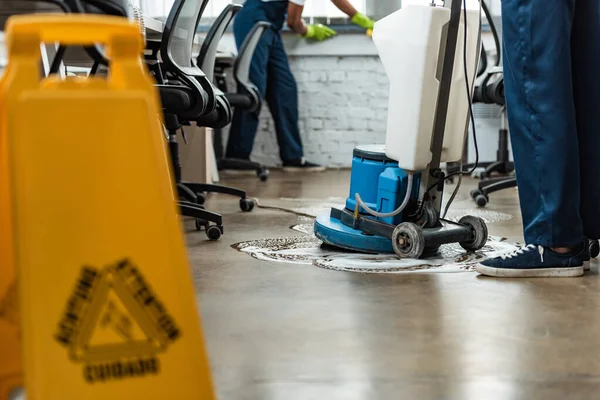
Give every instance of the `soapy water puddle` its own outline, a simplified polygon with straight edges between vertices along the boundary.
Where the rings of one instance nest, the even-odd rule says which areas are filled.
[[[232,247],[257,259],[265,261],[292,263],[306,265],[312,265],[322,268],[343,271],[370,273],[441,272],[453,272],[474,271],[475,265],[485,259],[498,256],[518,249],[518,244],[507,242],[505,238],[490,237],[485,247],[476,253],[467,253],[457,244],[443,245],[438,252],[423,259],[399,259],[393,254],[370,254],[358,253],[325,245],[312,234],[312,224],[301,224],[290,227],[296,231],[304,234],[300,236],[256,240],[232,245]]]
[[[314,216],[324,213],[328,213],[331,207],[343,208],[344,198],[313,199],[302,199],[280,198],[279,202],[290,202],[290,208],[269,207],[298,214],[298,224],[291,226],[292,230],[302,234],[298,236],[262,239],[234,244],[233,248],[254,258],[265,261],[312,265],[322,268],[334,270],[367,273],[451,272],[474,271],[475,265],[483,260],[511,252],[518,248],[519,244],[507,242],[505,238],[490,237],[485,247],[476,253],[467,253],[458,243],[441,246],[438,252],[421,259],[399,259],[393,254],[368,254],[355,252],[323,244],[313,233]],[[480,216],[486,223],[492,223],[510,220],[514,217],[509,214],[483,209],[475,208],[471,209],[450,209],[446,219],[457,222],[464,215]]]

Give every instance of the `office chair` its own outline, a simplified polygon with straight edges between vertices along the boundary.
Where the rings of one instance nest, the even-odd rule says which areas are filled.
[[[168,134],[172,165],[179,198],[178,204],[182,215],[195,218],[197,230],[204,229],[209,240],[217,240],[223,235],[222,215],[204,209],[197,201],[195,193],[181,183],[181,169],[176,135],[180,127],[179,120],[193,120],[211,112],[217,107],[213,86],[192,62],[192,48],[196,25],[208,0],[176,0],[166,22],[162,40],[159,46],[165,72],[173,82],[156,85],[163,103],[164,120]],[[131,18],[128,14],[127,0],[69,0],[71,12],[108,14]],[[86,49],[96,65],[110,65],[110,61],[99,46]]]
[[[514,164],[508,161],[509,157],[508,148],[508,135],[506,111],[504,93],[504,81],[503,72],[501,67],[494,67],[487,75],[480,85],[475,89],[473,97],[474,102],[489,104],[494,104],[502,106],[502,125],[499,134],[499,141],[498,158],[501,160],[489,165],[486,171],[497,171],[501,173],[507,174],[514,170]],[[496,178],[489,178],[489,174],[486,174],[482,180],[478,183],[478,188],[471,191],[471,196],[479,207],[485,207],[489,201],[489,195],[498,191],[517,186],[516,178],[511,176]]]
[[[205,73],[207,79],[213,83],[214,72],[219,42],[225,31],[237,12],[242,9],[242,5],[232,4],[228,4],[217,18],[211,27],[204,40],[199,53],[196,63],[201,70]],[[199,118],[195,121],[197,125],[214,129],[220,129],[229,124],[232,118],[232,111],[228,95],[217,88],[214,88],[217,102],[215,110],[210,113]],[[235,188],[226,186],[211,184],[204,184],[183,182],[181,183],[193,191],[198,199],[198,204],[203,204],[205,200],[205,193],[220,193],[240,197],[240,208],[244,211],[251,211],[254,207],[254,203],[251,199],[247,199],[245,191]]]
[[[7,19],[13,15],[36,13],[70,13],[69,8],[64,0],[10,0],[0,2],[0,30],[4,29]],[[45,76],[58,73],[65,71],[61,70],[63,53],[60,47],[53,44],[46,44],[46,46],[42,46],[41,50],[42,54],[42,74]]]
[[[209,240],[218,240],[223,232],[222,217],[218,214],[205,210],[199,202],[196,189],[192,183],[183,183],[181,176],[181,167],[179,159],[179,146],[176,133],[182,128],[181,122],[195,121],[214,112],[219,104],[214,87],[200,68],[194,63],[192,53],[198,24],[209,0],[175,0],[166,22],[160,46],[161,65],[164,81],[157,85],[162,102],[165,126],[167,131],[173,172],[180,201],[179,206],[182,215],[195,218],[197,230],[204,230]]]
[[[250,81],[249,76],[250,64],[257,45],[263,34],[269,27],[269,23],[265,22],[257,22],[243,42],[233,63],[233,73],[237,88],[236,92],[229,92],[227,86],[225,70],[231,67],[231,63],[224,61],[217,61],[215,69],[215,81],[218,88],[225,93],[231,105],[257,114],[260,112],[262,101],[260,93],[254,84]],[[269,176],[269,170],[264,166],[259,163],[253,162],[249,160],[239,159],[225,158],[224,155],[221,129],[215,129],[215,135],[214,148],[219,170],[228,169],[254,169],[261,181],[266,181]],[[198,63],[202,64],[202,52],[198,59]]]
[[[91,14],[98,14],[122,17],[132,20],[134,16],[131,13],[131,9],[129,5],[129,0],[64,0],[70,9],[72,13]],[[110,62],[104,51],[103,47],[98,45],[83,48],[94,62],[89,75],[95,75],[101,66],[108,67]]]

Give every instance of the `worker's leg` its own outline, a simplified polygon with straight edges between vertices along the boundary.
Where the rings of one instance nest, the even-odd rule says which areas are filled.
[[[252,149],[258,126],[259,120],[257,114],[236,108],[234,114],[231,126],[227,145],[226,154],[227,158],[249,159]],[[273,40],[276,34],[272,29],[268,29],[261,38],[255,50],[251,63],[249,74],[250,81],[257,87],[260,92],[262,98],[264,98],[266,93],[268,72],[267,67],[269,60]],[[234,24],[234,32],[238,49],[254,24],[254,20],[250,19],[248,21],[242,20],[237,20]]]
[[[579,153],[571,69],[571,46],[570,42],[575,0],[502,0],[502,12],[504,43],[504,67],[505,89],[512,145],[515,162],[526,243],[549,247],[579,247],[583,239],[583,227],[580,215],[580,190]]]
[[[577,123],[577,129],[579,141],[581,188],[581,216],[583,223],[585,235],[591,239],[600,239],[600,85],[600,79],[598,75],[600,71],[600,3],[596,0],[577,0],[576,5],[573,30],[571,35],[573,78]]]
[[[303,156],[303,151],[298,122],[298,93],[296,81],[290,69],[287,55],[284,48],[281,37],[278,33],[274,38],[267,69],[267,92],[266,96],[269,107],[274,120],[280,152],[280,156],[284,164],[288,161],[301,159]]]

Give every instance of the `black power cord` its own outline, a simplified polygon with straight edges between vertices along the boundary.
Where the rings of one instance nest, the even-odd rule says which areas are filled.
[[[442,182],[459,174],[462,179],[462,175],[470,175],[478,168],[479,160],[479,151],[473,109],[471,94],[471,88],[469,84],[469,77],[467,63],[467,39],[468,35],[467,18],[467,9],[466,0],[462,0],[463,8],[464,29],[463,42],[463,65],[465,77],[465,83],[469,108],[469,117],[472,128],[473,140],[475,151],[475,162],[470,171],[464,171],[460,170],[442,178]],[[460,180],[446,205],[445,210],[443,215],[445,216],[460,187]],[[433,188],[439,185],[440,181],[439,181],[431,185],[426,191],[425,195],[426,197]],[[423,209],[425,201],[423,199],[418,210],[414,215],[417,215],[421,213]],[[483,8],[484,0],[480,0],[481,9]],[[489,22],[493,25],[493,20]]]
[[[465,85],[467,93],[467,97],[469,108],[469,118],[472,129],[473,142],[475,150],[475,162],[469,171],[464,171],[460,170],[441,178],[441,181],[444,181],[455,176],[470,175],[478,168],[479,160],[479,151],[476,128],[474,117],[473,108],[467,63],[467,45],[468,41],[467,12],[467,7],[466,0],[462,0],[464,25],[463,50],[463,65],[465,77]],[[496,29],[490,15],[484,0],[479,0],[480,4],[480,15],[483,8],[490,25],[497,46],[499,46],[499,42]],[[460,180],[445,207],[444,215],[446,214],[460,187]],[[425,197],[420,203],[419,208],[411,216],[416,216],[422,213],[425,202]],[[431,185],[426,191],[424,196],[427,196],[432,189],[440,184],[440,179],[436,183]],[[500,57],[496,58],[496,66],[500,61]],[[497,47],[500,54],[500,47]],[[481,28],[481,19],[480,26]]]
[[[469,114],[472,130],[473,142],[475,150],[475,162],[470,171],[458,171],[447,176],[443,179],[447,179],[460,174],[470,175],[478,168],[479,158],[479,152],[475,122],[471,94],[471,88],[469,84],[469,78],[467,64],[467,36],[468,32],[467,23],[467,15],[466,0],[463,0],[464,35],[463,40],[464,49],[463,50],[463,63],[465,78],[465,83],[469,108]],[[480,0],[482,7],[485,4],[484,0]],[[432,188],[436,186],[433,184]]]
[[[471,96],[471,89],[469,83],[467,63],[467,36],[468,32],[467,23],[467,17],[466,0],[463,0],[464,35],[463,40],[463,65],[465,77],[465,83],[469,108],[469,116],[473,135],[473,141],[475,149],[476,157],[475,163],[470,171],[458,171],[448,175],[443,178],[445,180],[461,174],[466,175],[470,175],[478,168],[479,158],[479,152],[476,129]],[[427,188],[427,193],[438,185],[439,181]],[[484,0],[480,0],[482,5]]]
[[[481,6],[484,12],[492,33],[497,53],[497,56],[495,62],[495,66],[499,66],[501,61],[501,49],[500,42],[497,30],[494,22],[488,8],[487,4],[484,0],[480,0]]]

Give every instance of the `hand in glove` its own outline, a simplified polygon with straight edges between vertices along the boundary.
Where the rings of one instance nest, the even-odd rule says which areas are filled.
[[[317,24],[313,25],[307,25],[307,30],[303,37],[307,39],[312,39],[318,41],[323,41],[332,37],[336,35],[336,32],[332,29],[328,27],[321,24]]]
[[[357,12],[351,19],[351,22],[365,29],[373,29],[374,25],[375,22],[366,16],[361,13]]]

